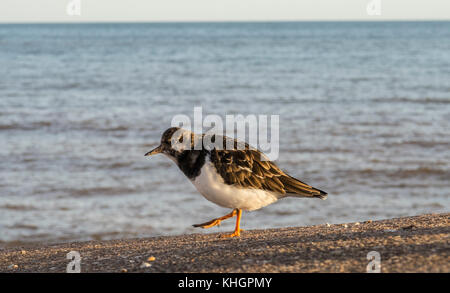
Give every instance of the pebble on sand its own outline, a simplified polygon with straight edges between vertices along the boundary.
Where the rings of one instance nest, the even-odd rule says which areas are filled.
[[[148,262],[143,262],[140,266],[140,268],[146,268],[151,267],[151,264],[147,263]]]

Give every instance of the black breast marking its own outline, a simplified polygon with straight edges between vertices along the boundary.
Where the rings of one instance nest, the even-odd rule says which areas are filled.
[[[205,158],[207,153],[205,150],[187,150],[182,152],[178,155],[177,159],[178,165],[182,172],[191,180],[195,178],[200,175],[200,171],[203,166],[205,162]]]

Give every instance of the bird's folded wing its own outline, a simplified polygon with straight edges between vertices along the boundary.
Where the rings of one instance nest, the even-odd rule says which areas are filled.
[[[214,150],[211,151],[212,163],[215,165],[216,169],[224,179],[225,183],[245,188],[252,188],[268,190],[282,195],[286,193],[284,185],[280,179],[285,175],[273,162],[261,160],[262,153],[256,150],[251,149],[241,150]]]
[[[213,149],[211,152],[211,159],[218,172],[223,177],[226,184],[233,185],[244,188],[251,188],[262,189],[276,193],[280,195],[290,195],[304,197],[311,197],[326,198],[326,193],[286,174],[282,171],[261,152],[248,146],[246,143],[244,150],[219,150]]]

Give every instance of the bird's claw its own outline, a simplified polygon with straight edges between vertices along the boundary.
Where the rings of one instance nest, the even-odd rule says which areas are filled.
[[[239,231],[235,231],[231,234],[223,234],[218,237],[220,238],[229,238],[240,237],[240,232],[245,231],[241,229],[237,230]]]

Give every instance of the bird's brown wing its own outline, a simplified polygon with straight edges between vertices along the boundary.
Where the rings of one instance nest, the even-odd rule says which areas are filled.
[[[225,183],[245,188],[251,188],[262,189],[276,193],[281,196],[288,195],[304,197],[315,197],[324,198],[327,194],[304,183],[286,174],[282,171],[272,162],[268,160],[259,150],[249,148],[247,144],[245,150],[211,150],[211,160],[219,174],[224,178]]]

